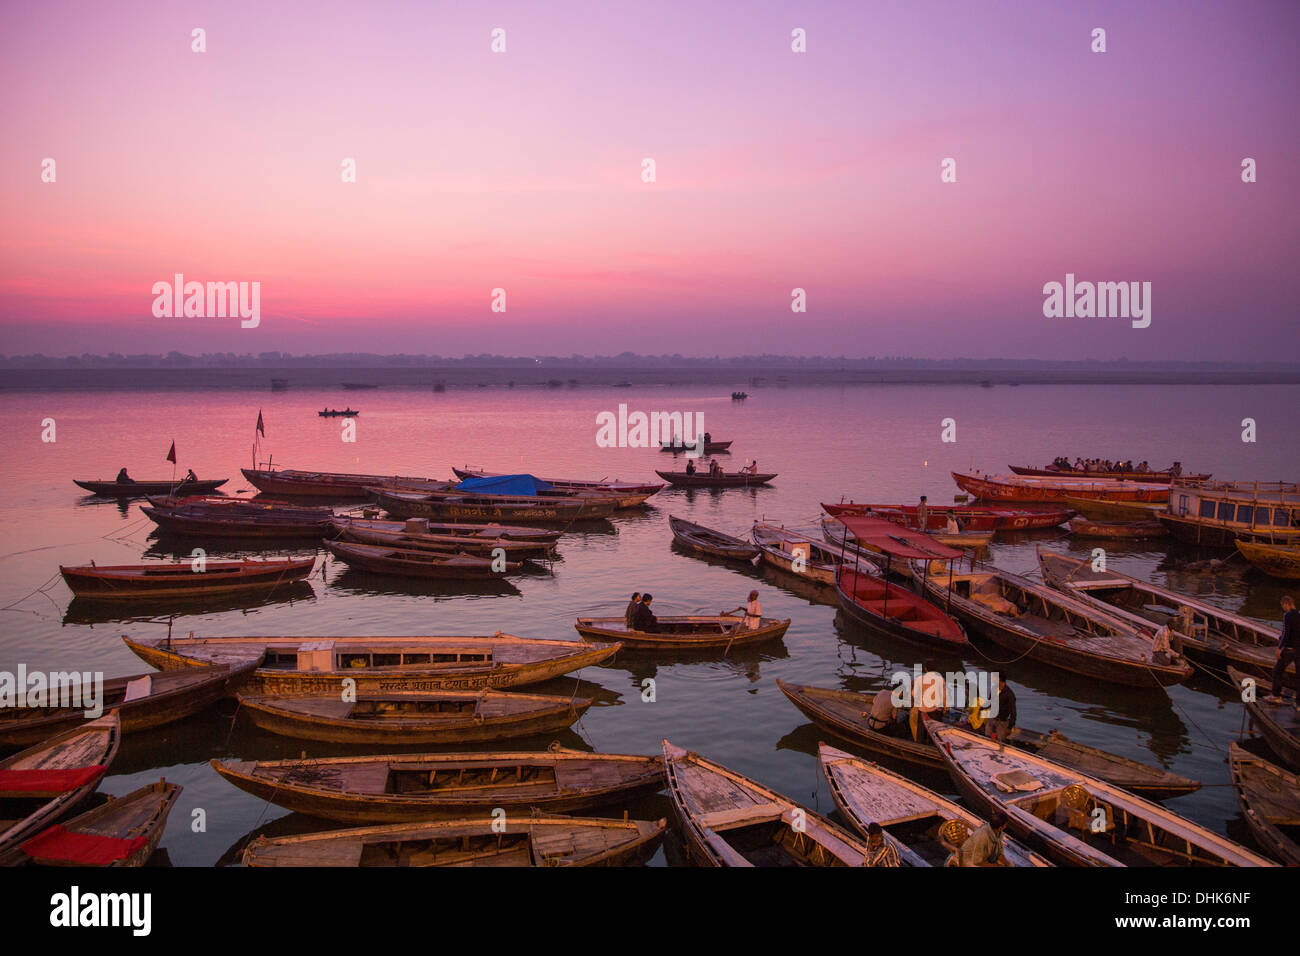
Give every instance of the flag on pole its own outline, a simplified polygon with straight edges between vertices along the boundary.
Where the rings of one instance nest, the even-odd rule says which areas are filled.
[[[265,436],[265,432],[261,410],[259,410],[256,426],[256,431],[263,436]]]
[[[175,444],[173,439],[170,448],[165,460],[175,464],[177,463]]]

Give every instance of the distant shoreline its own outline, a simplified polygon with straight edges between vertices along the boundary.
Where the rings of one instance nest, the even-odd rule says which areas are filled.
[[[286,390],[334,388],[344,391],[344,383],[412,390],[502,388],[652,387],[656,386],[717,385],[735,392],[786,386],[916,385],[920,384],[985,386],[1056,385],[1247,385],[1300,384],[1300,369],[1227,369],[1075,368],[851,369],[768,367],[691,367],[687,368],[522,366],[492,367],[461,366],[457,367],[127,368],[0,368],[0,391],[78,390],[180,390],[233,389],[271,391],[273,378],[284,380]]]

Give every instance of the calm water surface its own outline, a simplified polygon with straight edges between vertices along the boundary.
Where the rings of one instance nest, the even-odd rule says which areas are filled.
[[[567,745],[611,752],[657,752],[665,736],[825,812],[833,808],[813,755],[821,734],[782,696],[775,679],[870,692],[918,661],[918,652],[858,629],[760,572],[722,567],[679,553],[672,547],[666,516],[675,514],[743,536],[756,519],[815,527],[822,500],[914,501],[922,494],[944,503],[956,492],[951,470],[1005,471],[1008,463],[1042,463],[1059,454],[1147,459],[1158,466],[1179,458],[1189,468],[1229,479],[1295,480],[1300,473],[1299,387],[973,387],[962,385],[753,388],[748,402],[731,402],[719,387],[296,391],[9,392],[4,398],[10,430],[0,454],[0,668],[102,670],[108,678],[148,669],[122,645],[121,635],[164,636],[169,620],[75,606],[56,572],[59,564],[128,564],[187,553],[204,543],[213,557],[239,554],[208,542],[159,543],[135,502],[126,508],[84,496],[71,478],[110,478],[125,464],[136,479],[169,478],[163,458],[175,439],[181,466],[205,476],[231,476],[227,491],[249,493],[238,470],[252,459],[253,426],[260,408],[268,430],[261,455],[287,467],[450,477],[450,467],[467,464],[555,477],[652,479],[673,457],[653,449],[603,449],[595,446],[595,416],[624,402],[633,410],[704,412],[705,427],[718,439],[735,439],[729,470],[756,456],[761,470],[780,474],[769,489],[660,493],[651,509],[621,514],[601,529],[566,536],[550,571],[512,579],[506,588],[437,588],[361,574],[320,561],[307,590],[283,601],[206,605],[176,617],[175,632],[197,635],[491,633],[575,639],[574,617],[621,613],[632,590],[654,592],[658,613],[713,612],[739,605],[757,587],[768,615],[793,618],[784,641],[723,659],[623,660],[536,689],[592,696],[597,701],[570,733],[559,738]],[[1190,683],[1155,693],[1086,681],[1023,662],[1006,670],[1019,699],[1020,720],[1204,781],[1198,793],[1170,801],[1171,808],[1239,839],[1247,840],[1226,770],[1226,744],[1242,730],[1242,709],[1221,681],[1199,674]],[[288,832],[318,826],[236,790],[209,769],[210,758],[265,759],[348,752],[345,748],[264,734],[236,715],[232,702],[202,716],[126,740],[102,790],[120,795],[162,775],[185,786],[163,842],[174,864],[207,865],[237,859],[238,846],[253,831]],[[1212,577],[1180,573],[1170,563],[1202,556],[1151,542],[1109,550],[1113,567],[1276,621],[1283,586],[1249,571]],[[1023,573],[1035,568],[1034,545],[1084,553],[1061,531],[998,539],[990,557],[1001,567]],[[340,421],[316,416],[326,406],[360,408],[355,444],[342,442]],[[954,792],[944,775],[900,767],[905,773],[946,793]],[[668,815],[665,797],[650,798],[635,813]],[[983,644],[971,667],[989,667],[999,650]],[[941,443],[941,420],[957,420],[957,443]],[[1241,442],[1241,419],[1254,417],[1258,442]],[[58,441],[39,440],[43,418],[55,418]],[[641,680],[656,679],[656,701],[641,702]],[[206,832],[192,832],[194,810],[206,813]],[[519,741],[519,748],[544,747],[550,738]]]

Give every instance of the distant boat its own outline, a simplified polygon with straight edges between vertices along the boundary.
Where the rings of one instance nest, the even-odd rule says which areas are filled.
[[[744,400],[748,398],[747,392],[740,391],[738,392],[733,392],[731,395],[732,400]]]
[[[283,391],[288,389],[289,385],[288,379],[280,378],[271,378],[271,391]]]
[[[352,410],[350,407],[343,410],[339,410],[327,408],[317,413],[321,417],[354,417],[359,415],[359,410]]]
[[[353,383],[343,382],[342,387],[347,390],[358,390],[375,389],[379,387],[377,384],[367,383]]]

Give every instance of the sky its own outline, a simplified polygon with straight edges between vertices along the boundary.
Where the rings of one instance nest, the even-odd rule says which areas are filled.
[[[1300,62],[1293,53],[1300,13],[1297,2],[769,2],[278,2],[50,2],[0,10],[0,354],[235,351],[554,354],[792,354],[1273,361],[1296,357],[1300,276]],[[1046,318],[1043,285],[1077,280],[1151,282],[1151,325],[1137,329],[1125,318]],[[155,282],[260,282],[260,322],[252,329],[229,317],[155,317]],[[1241,182],[1245,157],[1257,161],[1257,182]],[[943,159],[955,159],[956,182],[941,182]],[[805,289],[806,312],[791,311],[793,289]],[[806,53],[791,50],[794,29],[806,31]],[[1105,29],[1106,52],[1092,52],[1094,28]],[[194,27],[205,30],[206,52],[192,51]],[[493,29],[505,30],[505,53],[492,52]],[[505,312],[492,312],[493,289],[505,289]],[[42,181],[44,159],[55,160],[55,182]],[[356,182],[342,181],[346,158],[355,160]],[[644,159],[655,161],[655,182],[643,182]]]

